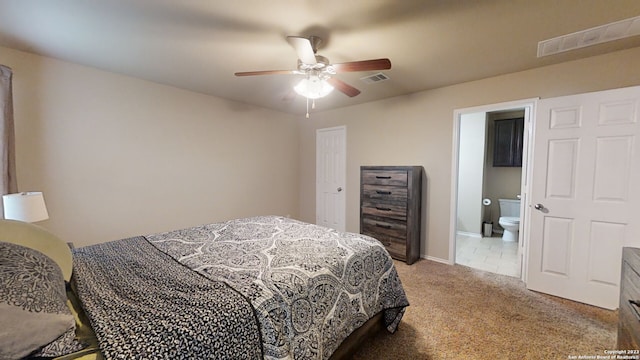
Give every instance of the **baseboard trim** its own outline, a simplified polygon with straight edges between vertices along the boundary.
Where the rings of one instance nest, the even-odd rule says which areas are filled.
[[[456,234],[460,236],[465,236],[472,237],[481,238],[483,237],[481,233],[466,232],[462,231],[457,231]]]
[[[424,259],[432,261],[449,265],[453,265],[454,264],[450,261],[449,260],[431,256],[421,255],[421,258]]]

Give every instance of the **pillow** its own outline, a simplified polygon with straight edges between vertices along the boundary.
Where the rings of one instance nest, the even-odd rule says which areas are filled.
[[[83,345],[75,340],[75,320],[66,304],[67,299],[64,280],[61,269],[52,259],[33,249],[12,243],[0,242],[0,359],[16,359],[31,355],[52,357],[64,355],[82,349]]]

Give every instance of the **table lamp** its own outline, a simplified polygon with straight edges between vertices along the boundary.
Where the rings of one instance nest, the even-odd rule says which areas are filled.
[[[4,218],[9,219],[32,223],[48,219],[48,214],[42,192],[23,192],[19,193],[3,195]]]

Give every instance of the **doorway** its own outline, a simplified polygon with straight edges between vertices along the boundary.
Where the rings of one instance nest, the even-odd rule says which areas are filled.
[[[458,110],[454,111],[454,141],[452,175],[453,182],[450,242],[450,256],[451,262],[487,271],[515,277],[522,278],[524,245],[519,231],[517,241],[503,241],[503,228],[499,225],[500,211],[500,199],[508,199],[515,203],[520,200],[520,211],[524,208],[526,201],[526,172],[532,110],[536,100],[519,101]],[[514,165],[494,166],[494,138],[496,120],[500,125],[508,119],[523,119],[519,139],[522,143],[522,153],[517,155],[523,162]],[[520,216],[520,228],[523,228],[524,217]]]

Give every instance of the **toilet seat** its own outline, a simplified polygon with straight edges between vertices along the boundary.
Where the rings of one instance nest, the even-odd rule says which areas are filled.
[[[518,225],[520,222],[520,218],[518,217],[500,217],[499,219],[499,223],[510,224],[514,225]]]

